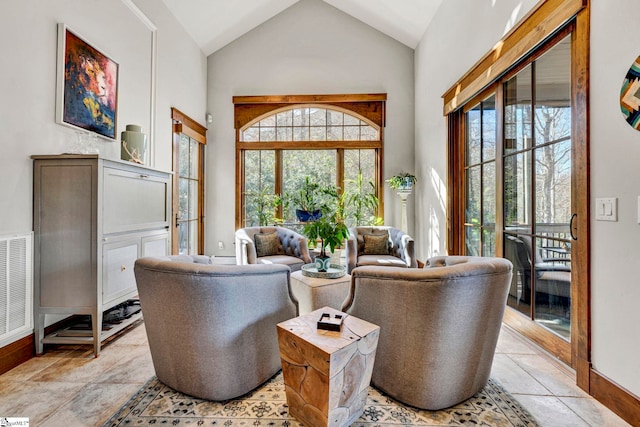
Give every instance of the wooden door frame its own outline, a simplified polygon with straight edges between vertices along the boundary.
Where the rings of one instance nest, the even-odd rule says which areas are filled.
[[[179,196],[178,192],[179,172],[179,160],[177,154],[179,152],[180,136],[183,133],[199,143],[199,163],[198,168],[199,174],[198,185],[199,189],[198,202],[198,254],[204,254],[204,176],[205,172],[204,151],[207,142],[206,137],[207,128],[197,122],[177,109],[172,107],[171,109],[172,119],[172,135],[173,139],[172,148],[172,167],[173,171],[172,200],[171,254],[178,254],[178,240],[176,236],[176,231],[178,224],[177,214],[179,207]]]
[[[461,137],[462,106],[508,71],[526,55],[561,28],[570,23],[575,27],[571,33],[572,51],[571,66],[572,88],[572,136],[573,140],[572,161],[572,211],[577,215],[573,222],[572,231],[577,234],[577,244],[572,246],[572,274],[571,293],[575,296],[572,300],[571,352],[562,359],[575,368],[577,385],[632,425],[640,425],[640,399],[593,368],[591,360],[591,284],[590,199],[589,86],[590,0],[541,0],[519,25],[510,32],[444,95],[444,113],[447,118],[448,154],[448,170],[447,246],[450,254],[462,253],[464,242],[460,235],[461,214],[463,219],[464,192],[459,186],[459,177],[461,149],[456,143]],[[549,338],[553,333],[540,326],[515,310],[508,307],[505,314],[505,322],[515,328],[528,338],[538,343],[553,342]]]

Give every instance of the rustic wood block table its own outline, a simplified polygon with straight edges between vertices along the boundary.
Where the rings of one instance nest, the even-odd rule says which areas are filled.
[[[279,323],[277,327],[281,360],[289,413],[307,426],[313,427],[324,426],[347,426],[354,422],[363,413],[374,363],[380,327],[329,307],[325,307],[307,314]],[[323,313],[343,316],[343,323],[340,331],[328,331],[317,328],[317,323]]]
[[[342,308],[342,304],[348,295],[351,283],[351,276],[347,274],[338,278],[323,278],[311,277],[303,275],[302,271],[296,271],[291,273],[291,286],[294,294],[299,303],[299,310],[300,314],[305,314],[317,309],[328,306],[338,310]]]

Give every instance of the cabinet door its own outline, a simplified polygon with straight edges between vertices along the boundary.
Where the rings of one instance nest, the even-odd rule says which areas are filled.
[[[169,236],[168,232],[164,232],[164,233],[148,236],[142,238],[142,252],[141,256],[152,256],[159,257],[168,255],[169,251]]]
[[[103,275],[102,290],[103,306],[112,306],[137,294],[137,289],[134,274],[134,264],[140,253],[140,237],[133,239],[110,243],[103,246]]]
[[[136,172],[116,169],[109,167],[104,167],[103,174],[103,204],[102,208],[103,216],[102,230],[103,234],[132,231],[145,230],[169,226],[169,215],[167,199],[169,192],[169,177],[154,175],[143,170]]]

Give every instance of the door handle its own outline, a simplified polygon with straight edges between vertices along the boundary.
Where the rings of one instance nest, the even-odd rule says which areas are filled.
[[[577,234],[577,226],[574,226],[574,221],[577,217],[577,214],[575,213],[573,214],[572,215],[570,220],[569,227],[570,235],[573,240],[577,240],[578,239],[576,235],[574,233],[574,228]]]
[[[178,228],[179,226],[179,215],[177,212],[175,215],[175,227]]]

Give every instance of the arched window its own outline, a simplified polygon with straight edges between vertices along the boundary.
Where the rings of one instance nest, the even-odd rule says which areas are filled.
[[[296,193],[307,179],[321,185],[335,185],[342,191],[359,191],[373,193],[380,201],[377,209],[369,209],[359,212],[347,211],[347,225],[370,223],[381,214],[381,165],[384,119],[384,105],[387,95],[337,95],[313,96],[260,97],[234,97],[237,157],[236,227],[274,224],[277,218],[287,224],[296,224],[295,205],[278,205],[274,203],[279,197]]]
[[[269,113],[244,127],[241,131],[240,140],[244,142],[269,142],[316,141],[380,141],[380,127],[353,113],[336,107],[326,108],[320,105],[298,105],[291,107],[286,107],[282,110],[274,113]]]

